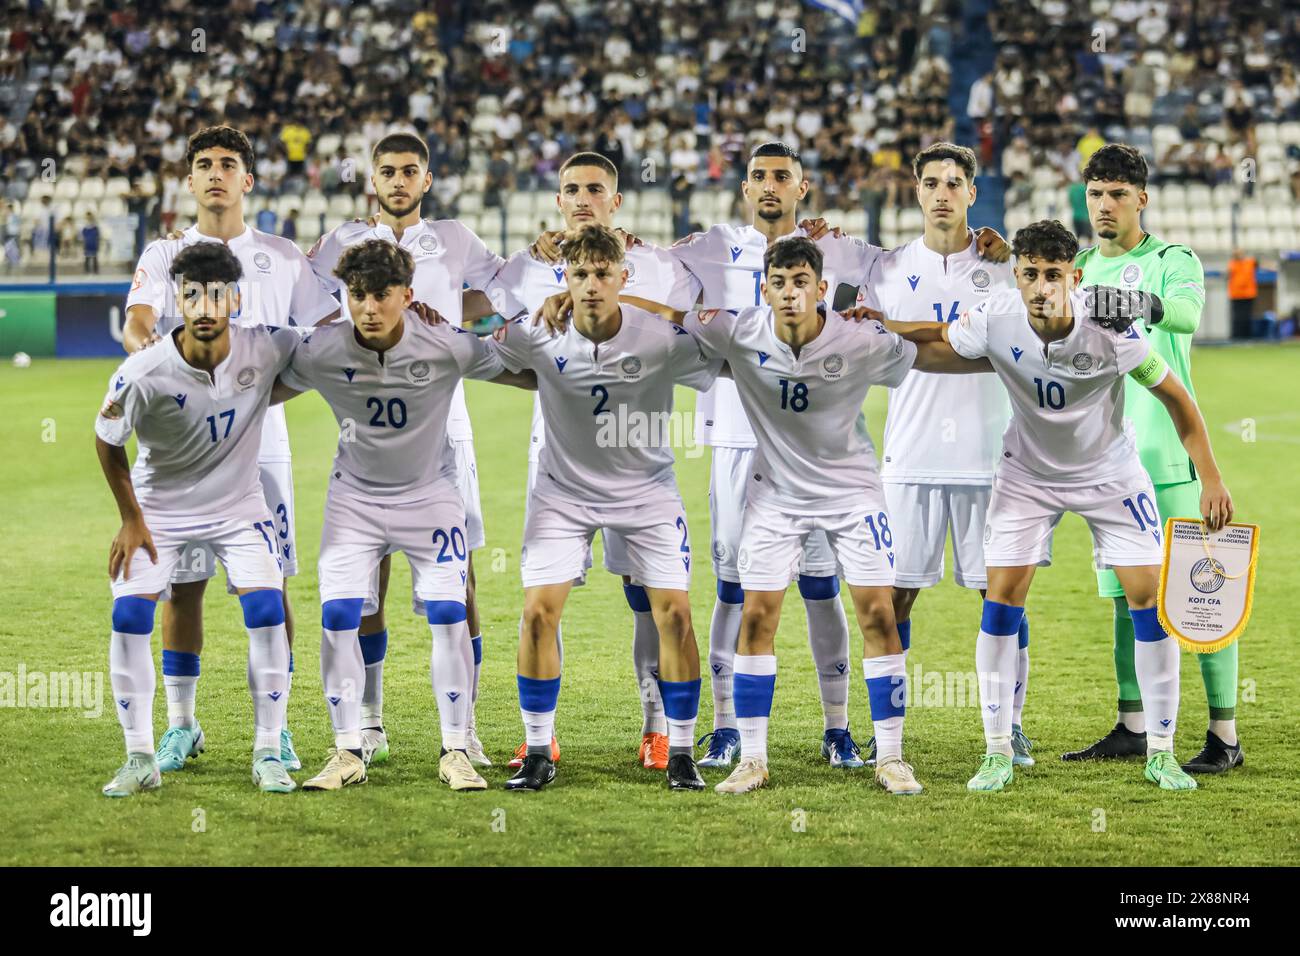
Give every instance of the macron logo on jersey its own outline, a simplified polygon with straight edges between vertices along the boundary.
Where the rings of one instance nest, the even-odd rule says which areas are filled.
[[[917,275],[912,275],[907,277],[907,279],[912,290],[915,291],[919,282],[920,277]]]
[[[1014,346],[1011,346],[1011,352],[1012,352],[1014,361],[1018,363],[1019,360],[1023,354],[1023,350],[1018,348]]]
[[[187,398],[187,393],[179,393],[173,396],[179,407],[183,409]]]
[[[114,384],[114,391],[120,391],[124,387],[125,381],[124,376],[119,376]]]
[[[760,367],[762,367],[770,357],[768,353],[761,351],[757,352]]]
[[[1128,339],[1138,339],[1139,335],[1136,324],[1129,326],[1125,337]]]
[[[347,378],[349,382],[352,382],[355,374],[355,368],[343,368],[342,370]]]
[[[447,692],[448,698],[454,703],[462,695],[457,692]]]
[[[553,267],[552,271],[554,273],[557,284],[563,284],[564,282],[565,271],[564,267]]]
[[[737,261],[740,255],[743,251],[743,247],[737,246],[731,246],[730,248],[731,260],[733,263]]]
[[[555,360],[559,374],[563,374],[568,359],[564,357],[560,357],[556,356]]]

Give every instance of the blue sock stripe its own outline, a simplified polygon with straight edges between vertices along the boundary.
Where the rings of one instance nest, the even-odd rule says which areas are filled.
[[[649,612],[651,608],[647,592],[643,586],[632,584],[625,584],[623,588],[628,605],[635,612]]]
[[[1018,634],[1018,647],[1023,650],[1029,646],[1029,641],[1030,633],[1027,615],[1026,613],[1022,618]]]
[[[1130,609],[1130,614],[1133,621],[1135,640],[1147,643],[1153,643],[1166,639],[1167,635],[1159,621],[1156,607],[1145,609]]]
[[[386,629],[372,634],[359,635],[358,639],[360,644],[364,663],[367,666],[381,662],[385,659],[388,640],[388,633]]]
[[[162,669],[164,676],[196,677],[200,676],[200,656],[194,653],[171,650],[164,648],[162,652]]]
[[[986,599],[983,604],[981,630],[986,633],[995,636],[1017,635],[1024,615],[1024,608],[1003,604]]]
[[[343,631],[359,629],[361,623],[364,598],[345,598],[326,601],[322,606],[322,626],[325,630],[336,631]]]
[[[911,625],[909,620],[898,622],[896,625],[899,636],[901,645],[903,651],[907,651],[910,647],[911,641]]]
[[[426,617],[429,623],[435,625],[449,625],[467,620],[467,611],[465,603],[454,601],[425,601]]]
[[[758,675],[735,673],[733,677],[733,694],[734,710],[737,717],[770,717],[775,681],[775,675]]]
[[[282,591],[278,589],[264,589],[249,592],[238,596],[243,610],[245,627],[252,629],[277,626],[286,623]]]
[[[521,710],[537,713],[548,713],[556,709],[560,687],[560,678],[548,679],[536,679],[517,674],[517,683]]]
[[[658,680],[665,715],[668,719],[684,721],[694,719],[698,716],[701,685],[701,680],[698,678],[691,681],[683,681],[679,682]]]
[[[476,666],[481,665],[482,661],[482,636],[476,636],[471,639],[473,654],[473,661]]]
[[[289,660],[288,673],[292,674],[294,670],[294,656],[291,649],[289,656]]]
[[[153,631],[156,601],[137,596],[124,596],[114,600],[111,618],[113,632],[126,634],[151,635]]]
[[[836,597],[840,591],[839,580],[837,576],[815,576],[800,574],[798,580],[798,588],[801,595],[805,600],[826,600]]]
[[[865,681],[868,693],[871,718],[876,721],[905,715],[905,675],[895,675],[869,678]]]
[[[717,579],[717,596],[720,601],[727,604],[743,604],[744,598],[744,591],[742,586],[738,583]]]

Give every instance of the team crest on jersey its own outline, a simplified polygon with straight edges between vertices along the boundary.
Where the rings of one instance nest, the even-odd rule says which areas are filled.
[[[412,363],[408,368],[408,377],[413,384],[424,384],[429,381],[431,370],[429,362],[421,360]]]
[[[635,381],[640,378],[642,372],[643,364],[641,360],[635,356],[628,356],[621,360],[620,365],[620,373],[622,378],[626,381]]]
[[[135,272],[131,289],[133,291],[140,289],[144,284],[147,278],[147,273],[142,267]]]
[[[729,550],[725,543],[716,540],[713,544],[712,552],[715,559],[721,562],[726,561],[728,556]]]
[[[982,290],[987,289],[991,281],[989,273],[984,269],[981,268],[974,271],[971,277],[973,286],[978,290]]]
[[[993,534],[991,526],[986,524],[984,531],[983,540],[984,544],[986,545],[990,543]]]
[[[254,264],[260,269],[264,271],[269,271],[271,264],[271,259],[269,255],[263,252],[257,252],[253,258]]]
[[[737,567],[739,571],[747,571],[750,566],[750,555],[746,548],[741,547],[738,552],[737,563]]]
[[[1072,359],[1072,364],[1075,369],[1080,372],[1085,372],[1091,369],[1094,363],[1092,356],[1087,353],[1081,352],[1075,354]]]
[[[433,252],[437,247],[437,241],[434,235],[427,233],[418,238],[418,245],[424,252],[429,253]]]
[[[845,362],[842,354],[836,353],[826,357],[822,362],[820,374],[823,379],[827,381],[836,381],[841,377]]]
[[[636,274],[636,267],[631,259],[625,259],[624,264],[624,268],[627,273],[628,279],[628,283],[632,281]]]
[[[1140,268],[1135,262],[1125,267],[1122,274],[1122,281],[1127,285],[1135,285],[1140,281],[1142,273]]]
[[[250,367],[245,367],[236,375],[236,380],[239,390],[243,391],[252,387],[256,378],[256,373],[254,368]]]

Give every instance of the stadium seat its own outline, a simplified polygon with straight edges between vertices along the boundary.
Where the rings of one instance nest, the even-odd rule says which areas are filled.
[[[1255,125],[1256,142],[1262,147],[1266,145],[1275,145],[1279,143],[1279,132],[1276,124],[1269,122],[1260,122]]]
[[[1161,215],[1162,228],[1167,232],[1190,229],[1191,219],[1185,205],[1168,205],[1163,208]]]
[[[1168,183],[1163,186],[1160,192],[1160,205],[1167,211],[1174,206],[1181,208],[1186,205],[1186,189],[1182,184],[1174,183]]]
[[[125,216],[128,212],[128,208],[124,200],[119,197],[107,197],[100,200],[98,206],[98,215],[100,219],[106,219],[118,216]]]
[[[48,196],[53,199],[55,194],[55,184],[42,178],[36,178],[31,184],[26,197],[28,201],[37,206],[41,197]]]
[[[1289,226],[1274,228],[1269,231],[1270,241],[1270,252],[1278,253],[1297,250],[1296,234]]]
[[[1220,254],[1228,251],[1228,233],[1214,229],[1195,229],[1192,234],[1192,240],[1191,247],[1198,255],[1203,256],[1209,254]]]
[[[111,177],[106,181],[105,188],[105,195],[110,196],[123,196],[130,192],[130,181],[125,177]]]
[[[1266,221],[1269,226],[1275,228],[1285,228],[1289,229],[1292,223],[1292,210],[1290,206],[1282,205],[1268,205],[1266,208]]]
[[[339,134],[331,133],[325,133],[316,142],[316,152],[321,158],[328,159],[333,158],[343,141]]]
[[[79,198],[73,201],[70,213],[79,230],[83,224],[85,216],[87,212],[97,215],[98,205],[98,201],[94,199]]]
[[[529,221],[533,218],[535,203],[532,192],[517,191],[510,195],[506,204],[507,217],[513,222],[519,220]]]
[[[1273,245],[1271,233],[1266,228],[1253,228],[1239,231],[1239,244],[1249,252],[1274,254],[1277,250]]]
[[[459,210],[462,214],[475,213],[482,209],[482,195],[480,191],[468,191],[461,193],[457,200],[457,205]]]
[[[1198,183],[1185,186],[1185,202],[1189,212],[1193,212],[1197,209],[1209,207],[1212,203],[1212,192],[1210,187],[1205,184]]]
[[[290,194],[285,194],[275,198],[270,207],[276,214],[278,220],[283,221],[290,212],[301,208],[303,200],[301,196]],[[340,216],[343,214],[332,211],[333,215]]]
[[[350,219],[355,217],[355,205],[353,197],[341,192],[330,197],[328,201],[328,210],[330,215]],[[301,207],[305,200],[294,197],[294,204]]]
[[[1236,187],[1230,183],[1221,183],[1215,185],[1212,189],[1212,201],[1215,206],[1222,207],[1230,207],[1238,200],[1238,195]]]
[[[1278,125],[1278,140],[1285,145],[1300,145],[1300,121],[1286,121]]]
[[[1151,203],[1141,214],[1141,222],[1144,229],[1151,232],[1158,233],[1162,232],[1165,220],[1161,207]]]
[[[1238,210],[1237,224],[1239,229],[1249,229],[1266,227],[1268,220],[1267,208],[1260,202],[1254,201],[1241,203]]]
[[[93,199],[97,200],[101,198],[105,195],[105,181],[97,177],[92,177],[82,181],[80,188],[79,197],[85,199]]]
[[[197,202],[194,196],[188,193],[184,193],[178,198],[177,205],[178,216],[183,220],[193,220],[197,215]]]
[[[644,214],[649,213],[658,213],[666,216],[670,214],[670,203],[666,192],[659,190],[648,190],[643,193],[640,202],[640,212]]]
[[[1222,230],[1227,230],[1231,228],[1233,212],[1231,206],[1216,205],[1211,208],[1211,224],[1215,229]]]
[[[888,232],[892,233],[898,229],[898,212],[897,208],[891,206],[885,208],[882,213],[881,220],[881,224],[882,232]],[[1031,221],[1026,217],[1025,224]]]
[[[303,219],[314,218],[328,211],[330,205],[322,193],[313,190],[305,196],[301,207],[300,214]]]
[[[909,208],[902,211],[899,220],[899,228],[906,234],[920,234],[924,228],[924,218],[919,208]]]
[[[863,237],[867,234],[867,216],[865,210],[855,209],[846,212],[841,226],[850,236]]]

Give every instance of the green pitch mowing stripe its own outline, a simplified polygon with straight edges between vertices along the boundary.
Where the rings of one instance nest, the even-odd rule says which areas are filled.
[[[475,554],[485,641],[478,730],[494,762],[486,794],[452,794],[437,782],[437,725],[428,678],[428,625],[409,613],[410,575],[404,560],[395,561],[390,593],[385,721],[394,753],[362,789],[269,798],[250,784],[251,710],[245,679],[246,637],[236,601],[212,585],[197,707],[209,742],[203,758],[166,777],[160,793],[113,802],[98,791],[122,760],[122,740],[106,686],[109,600],[105,563],[117,516],[94,457],[91,426],[114,362],[36,360],[31,369],[0,368],[0,473],[7,529],[0,573],[0,864],[519,864],[888,864],[1294,864],[1300,860],[1300,775],[1294,741],[1300,678],[1294,635],[1294,596],[1300,592],[1300,492],[1300,410],[1294,398],[1300,351],[1285,346],[1197,350],[1196,386],[1240,517],[1264,525],[1254,618],[1242,645],[1239,720],[1248,766],[1184,794],[1164,794],[1142,780],[1142,763],[1063,765],[1058,754],[1090,742],[1113,724],[1110,604],[1096,598],[1086,528],[1073,516],[1058,529],[1054,567],[1040,572],[1028,605],[1034,621],[1029,699],[1024,723],[1039,761],[1002,794],[972,795],[964,788],[984,749],[972,673],[979,595],[946,583],[922,596],[915,612],[906,752],[927,792],[914,800],[891,800],[866,774],[832,771],[818,755],[822,723],[798,594],[792,590],[777,641],[780,670],[771,729],[772,787],[740,798],[668,792],[661,776],[635,764],[641,721],[630,655],[632,620],[617,579],[595,568],[589,585],[574,591],[564,618],[566,661],[557,725],[563,752],[557,782],[539,795],[504,793],[505,760],[522,737],[513,679],[520,596],[518,565],[531,397],[520,391],[468,382],[489,545]],[[290,719],[307,777],[322,765],[331,735],[320,688],[315,561],[335,425],[321,399],[309,394],[288,405],[295,465],[301,575],[290,583],[299,629]],[[704,657],[714,592],[708,559],[707,458],[679,450],[679,480],[695,539],[694,622]],[[101,674],[103,706],[96,718],[70,708],[10,706],[19,667],[26,676],[75,671]],[[1196,663],[1184,654],[1178,751],[1187,758],[1200,749],[1207,715]],[[860,742],[870,737],[865,688],[853,680],[850,719]],[[884,395],[874,391],[868,407],[873,436],[881,436]],[[700,733],[710,728],[711,706],[706,676]],[[162,734],[165,708],[160,678],[154,723]],[[725,772],[704,771],[711,785]]]

